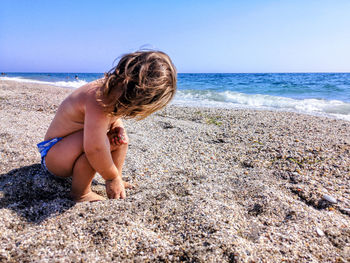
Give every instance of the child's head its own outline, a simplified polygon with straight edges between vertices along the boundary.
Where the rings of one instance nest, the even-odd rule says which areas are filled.
[[[176,88],[176,71],[175,67],[168,56],[164,53],[159,51],[140,51],[124,55],[120,60],[117,66],[112,69],[106,74],[104,84],[102,91],[97,94],[97,99],[108,112],[114,115],[126,118],[131,118],[136,117],[141,120],[154,112],[164,107],[172,99],[175,94]]]

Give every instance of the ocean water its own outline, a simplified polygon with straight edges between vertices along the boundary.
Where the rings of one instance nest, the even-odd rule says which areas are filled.
[[[184,73],[178,74],[178,91],[172,103],[176,105],[183,106],[215,107],[222,108],[248,108],[264,110],[294,111],[295,112],[317,115],[343,119],[350,121],[350,73],[253,73],[198,73],[194,74]],[[6,76],[1,76],[0,79],[4,79],[24,82],[43,83],[70,88],[77,88],[93,80],[103,77],[102,73],[6,73]],[[78,79],[74,78],[78,75]]]

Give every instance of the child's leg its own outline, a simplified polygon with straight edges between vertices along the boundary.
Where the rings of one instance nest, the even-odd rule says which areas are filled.
[[[111,145],[111,147],[112,153],[111,151],[113,161],[117,168],[120,174],[122,175],[122,170],[123,166],[126,156],[128,148],[128,144],[127,144],[124,143],[117,146],[115,146]],[[126,188],[130,188],[133,186],[127,182],[124,182],[124,187]]]
[[[128,144],[123,144],[119,145],[116,146],[112,145],[111,146],[111,153],[113,161],[118,170],[120,174],[122,174],[122,170],[128,148]]]
[[[65,137],[50,149],[45,159],[46,165],[49,171],[57,176],[64,177],[72,176],[72,187],[71,194],[73,199],[77,201],[91,201],[104,200],[105,198],[91,191],[91,183],[95,175],[95,172],[88,161],[84,152],[83,151],[83,131],[79,131]],[[111,154],[114,162],[120,174],[122,174],[122,169],[128,148],[128,144],[122,144],[117,146],[111,145]],[[125,182],[124,185],[127,188],[132,186],[129,183]]]
[[[104,200],[104,198],[91,191],[91,183],[95,173],[94,169],[92,168],[83,152],[83,131],[79,131],[65,137],[50,149],[45,159],[46,165],[49,171],[57,176],[64,177],[72,176],[72,188],[71,192],[72,198],[76,201],[91,201]]]
[[[91,189],[91,184],[96,172],[91,166],[87,159],[85,154],[83,153],[78,158],[75,163],[73,169],[72,183],[71,192],[71,196],[73,200],[79,202],[88,201],[93,202],[91,201],[96,201],[105,200],[105,198],[95,193]]]
[[[83,130],[76,132],[66,136],[60,141],[53,146],[48,152],[45,158],[45,162],[47,167],[49,171],[57,176],[63,177],[67,177],[72,176],[74,164],[75,164],[77,160],[83,152]]]

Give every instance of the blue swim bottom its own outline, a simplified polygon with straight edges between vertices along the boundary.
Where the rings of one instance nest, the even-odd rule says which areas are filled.
[[[55,138],[41,142],[38,144],[37,145],[39,151],[41,155],[41,164],[43,169],[47,172],[51,174],[49,170],[47,169],[45,161],[45,158],[49,150],[57,143],[64,138],[62,137],[59,137]]]

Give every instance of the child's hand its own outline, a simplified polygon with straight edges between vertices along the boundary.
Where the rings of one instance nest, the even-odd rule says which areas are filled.
[[[106,180],[106,192],[109,199],[125,199],[126,197],[125,187],[124,184],[123,180],[119,177],[117,177],[111,180]]]
[[[122,127],[115,127],[111,129],[110,130],[107,134],[111,145],[115,145],[114,146],[122,144],[126,144],[130,141],[129,140],[124,128]]]

